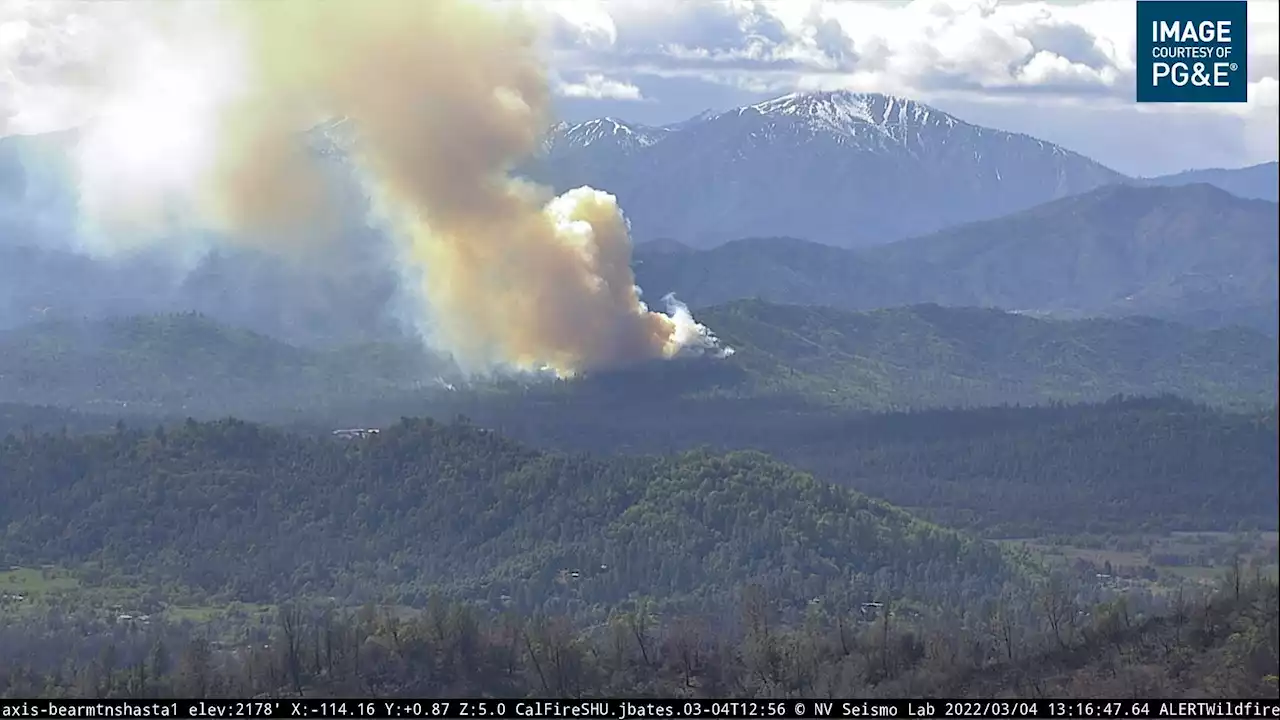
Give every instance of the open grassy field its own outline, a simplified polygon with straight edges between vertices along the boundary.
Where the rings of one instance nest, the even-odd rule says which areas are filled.
[[[1138,583],[1155,587],[1168,587],[1187,582],[1216,583],[1238,569],[1246,576],[1280,577],[1280,532],[1173,532],[1167,534],[1077,538],[1028,538],[1003,541],[1007,544],[1028,550],[1052,565],[1073,569],[1083,576],[1093,576],[1097,581],[1112,584]]]
[[[53,606],[117,622],[147,623],[157,618],[172,622],[188,621],[197,624],[205,624],[224,619],[268,621],[276,609],[272,606],[236,602],[224,604],[212,599],[201,599],[179,588],[164,590],[151,588],[116,577],[101,581],[91,568],[43,567],[9,567],[0,571],[0,619],[9,616],[42,611]]]

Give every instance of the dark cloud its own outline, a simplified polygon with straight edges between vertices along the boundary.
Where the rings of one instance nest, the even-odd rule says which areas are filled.
[[[716,2],[680,2],[664,7],[660,5],[654,8],[652,21],[632,24],[621,24],[618,28],[617,48],[624,52],[646,52],[664,48],[701,48],[715,52],[732,52],[740,50],[754,41],[777,46],[788,41],[789,34],[785,26],[760,2],[737,6]]]
[[[1274,159],[1276,150],[1274,98],[1266,105],[1151,108],[1133,103],[1132,2],[1089,0],[1077,3],[920,0],[910,3],[840,2],[826,1],[775,5],[782,18],[760,3],[721,3],[686,0],[618,0],[602,4],[617,28],[617,43],[577,49],[563,58],[567,67],[629,78],[651,102],[618,113],[652,124],[676,121],[710,107],[721,110],[804,87],[851,87],[905,95],[937,105],[973,122],[1025,132],[1083,151],[1128,172],[1158,173],[1205,165],[1242,165]],[[1251,43],[1249,78],[1252,83],[1280,76],[1280,59],[1266,40]],[[573,106],[575,116],[590,115],[586,106]]]
[[[566,38],[568,22],[560,18],[552,26],[552,35],[559,38],[559,48],[573,50],[575,60],[595,71],[648,69],[657,72],[675,71],[694,72],[804,71],[825,72],[852,67],[857,57],[852,41],[836,21],[813,11],[798,33],[789,28],[762,3],[674,2],[639,6],[643,11],[616,12],[617,41],[607,47],[578,38]]]
[[[1024,36],[1037,51],[1047,51],[1076,64],[1080,64],[1095,70],[1101,70],[1114,65],[1114,61],[1106,56],[1097,46],[1095,38],[1089,31],[1079,25],[1060,23],[1048,23],[1034,26],[1027,29]]]
[[[852,40],[844,31],[838,22],[831,18],[823,18],[815,12],[810,16],[809,20],[813,28],[813,37],[817,47],[824,55],[835,60],[839,67],[853,67],[859,59]]]
[[[1116,59],[1103,52],[1091,30],[1042,8],[1016,14],[1001,14],[999,5],[931,2],[906,10],[917,14],[899,21],[898,31],[912,23],[907,39],[863,32],[856,43],[848,28],[816,2],[788,25],[763,3],[675,2],[627,6],[631,11],[615,11],[616,42],[607,46],[579,41],[562,43],[561,48],[574,48],[574,67],[608,74],[619,71],[665,75],[698,75],[737,86],[769,83],[769,78],[744,76],[747,72],[805,75],[883,73],[887,83],[924,90],[942,89],[1024,93],[1041,97],[1058,93],[1095,97],[1118,93],[1114,80],[1121,72]],[[563,20],[553,32],[565,34]]]

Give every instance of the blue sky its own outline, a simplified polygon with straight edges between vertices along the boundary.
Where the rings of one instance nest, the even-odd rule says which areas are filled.
[[[1250,103],[1233,105],[1138,105],[1133,101],[1136,6],[1134,0],[1096,0],[1081,2],[998,2],[994,0],[915,0],[911,2],[876,2],[872,0],[545,0],[524,2],[545,20],[548,50],[563,117],[573,121],[606,114],[651,125],[678,121],[706,109],[721,110],[797,90],[843,88],[900,95],[928,103],[968,121],[1040,137],[1085,153],[1123,172],[1150,176],[1195,167],[1234,167],[1277,159],[1277,101],[1279,4],[1273,0],[1250,0]]]
[[[562,118],[572,121],[607,115],[655,125],[678,121],[705,110],[723,110],[797,90],[848,89],[893,94],[925,102],[970,122],[1033,135],[1081,152],[1123,172],[1148,176],[1198,167],[1236,167],[1277,159],[1280,62],[1280,1],[1250,0],[1249,55],[1250,100],[1247,104],[1139,105],[1133,101],[1136,0],[1033,1],[944,0],[476,0],[525,8],[541,27],[548,74]],[[151,1],[0,0],[0,135],[56,130],[76,122],[76,83],[122,36],[119,21]]]

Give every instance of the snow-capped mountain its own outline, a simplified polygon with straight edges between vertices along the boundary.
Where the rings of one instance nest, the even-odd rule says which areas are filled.
[[[662,140],[671,132],[668,128],[654,127],[605,117],[575,124],[557,123],[546,136],[539,156],[520,170],[521,174],[529,175],[562,190],[585,184],[574,179],[585,177],[597,178],[608,175],[614,167]]]
[[[544,153],[525,171],[561,191],[587,183],[618,195],[638,240],[666,237],[703,247],[746,236],[793,236],[847,247],[878,244],[964,222],[999,216],[1127,178],[1083,156],[1038,139],[970,124],[927,105],[894,96],[837,91],[793,94],[715,114],[706,114],[675,125],[655,129],[606,119],[554,128]]]
[[[636,124],[629,124],[614,118],[606,117],[575,124],[561,123],[554,126],[546,142],[545,148],[547,152],[573,151],[594,145],[622,151],[634,151],[656,143],[667,135],[670,129]]]

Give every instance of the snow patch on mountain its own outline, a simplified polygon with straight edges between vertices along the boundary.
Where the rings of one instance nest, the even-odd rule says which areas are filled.
[[[860,131],[873,130],[892,136],[894,127],[923,127],[929,125],[932,117],[935,123],[951,126],[959,122],[955,118],[908,99],[887,95],[841,91],[813,93],[794,93],[756,104],[739,108],[733,112],[738,115],[753,112],[764,116],[793,118],[807,123],[810,127],[856,138]]]
[[[553,127],[541,152],[518,172],[561,191],[587,184],[617,195],[639,241],[665,237],[700,247],[760,234],[798,237],[845,246],[873,245],[934,231],[950,225],[1000,216],[1127,178],[1083,156],[1037,138],[971,124],[928,105],[898,96],[841,90],[789,94],[718,113],[706,112],[679,123],[656,128],[607,118]]]
[[[583,148],[598,144],[603,144],[626,150],[643,148],[658,142],[672,131],[666,128],[627,123],[611,117],[605,117],[574,124],[559,123],[553,127],[545,142],[544,148],[545,152],[553,152],[564,147]]]

